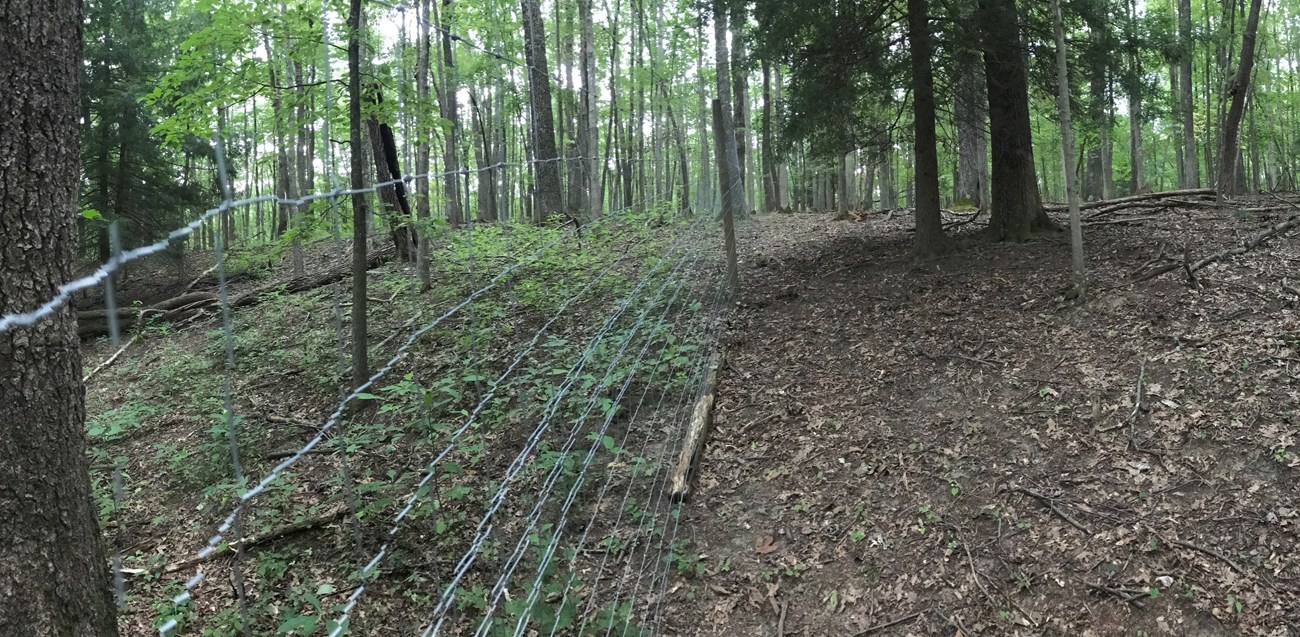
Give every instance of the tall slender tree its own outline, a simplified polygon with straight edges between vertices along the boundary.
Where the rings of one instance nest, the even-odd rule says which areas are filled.
[[[1236,76],[1228,90],[1228,94],[1231,98],[1231,104],[1223,122],[1220,146],[1217,191],[1220,198],[1230,198],[1239,194],[1239,185],[1236,177],[1240,168],[1240,149],[1238,135],[1250,86],[1250,80],[1255,57],[1255,48],[1261,9],[1261,0],[1252,0],[1242,39],[1242,50]]]

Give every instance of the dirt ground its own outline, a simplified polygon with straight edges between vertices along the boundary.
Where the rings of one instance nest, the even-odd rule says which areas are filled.
[[[681,532],[703,573],[672,584],[666,635],[1189,635],[1300,635],[1300,321],[1296,283],[1300,238],[1289,236],[1200,271],[1193,285],[1180,269],[1141,283],[1126,283],[1161,254],[1194,259],[1229,247],[1295,212],[1267,199],[1255,213],[1232,208],[1171,209],[1094,217],[1086,232],[1092,294],[1083,305],[1068,301],[1069,244],[1059,237],[1010,246],[966,239],[960,253],[925,263],[912,258],[908,218],[877,214],[839,223],[819,215],[776,215],[755,219],[742,232],[743,290],[729,335],[715,428]]]

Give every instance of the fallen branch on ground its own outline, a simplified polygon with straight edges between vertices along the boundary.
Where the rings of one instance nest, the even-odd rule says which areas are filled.
[[[324,525],[348,513],[347,507],[340,503],[323,513],[301,521],[282,526],[262,534],[247,537],[241,540],[227,543],[201,557],[196,556],[167,566],[163,572],[172,573],[188,569],[242,547],[246,548],[260,545]]]
[[[1248,573],[1232,560],[1225,555],[1213,549],[1204,547],[1181,540],[1174,539],[1172,540],[1165,540],[1170,544],[1197,551],[1209,556],[1216,558],[1228,565],[1231,569],[1244,576]]]
[[[116,315],[121,330],[125,330],[146,319],[172,322],[186,319],[194,316],[204,309],[215,306],[219,303],[219,295],[208,292],[192,292],[161,301],[145,308],[122,308],[117,310]],[[232,308],[252,306],[261,302],[264,296],[275,293],[295,294],[312,290],[343,280],[352,274],[351,262],[338,264],[321,272],[267,284],[230,298],[229,303]],[[103,309],[78,312],[78,333],[81,338],[100,336],[108,332],[108,312]],[[395,249],[390,245],[368,254],[368,268],[373,269],[395,257]]]
[[[1119,206],[1121,208],[1126,205],[1137,204],[1164,199],[1193,196],[1215,196],[1215,189],[1203,188],[1201,189],[1192,189],[1168,191],[1135,195],[1107,200],[1102,200],[1084,203],[1080,205],[1080,210],[1091,210],[1099,208]],[[1067,204],[1045,204],[1044,209],[1050,211],[1063,211],[1068,210]]]
[[[723,354],[720,346],[711,356],[707,364],[706,375],[696,402],[679,458],[670,478],[672,498],[676,500],[682,500],[689,496],[691,491],[690,480],[694,466],[702,455],[711,423],[719,369],[723,361]]]
[[[1137,601],[1151,594],[1146,590],[1132,590],[1120,588],[1114,588],[1098,584],[1089,584],[1090,588],[1110,594],[1120,599],[1122,602],[1131,604],[1138,608],[1146,608],[1142,601]]]
[[[1129,283],[1136,283],[1146,281],[1171,271],[1182,268],[1189,277],[1194,273],[1227,257],[1244,254],[1258,247],[1265,242],[1300,226],[1300,215],[1295,215],[1285,221],[1275,224],[1268,229],[1253,236],[1239,245],[1205,257],[1188,266],[1183,262],[1168,263],[1148,271],[1129,281]]]
[[[919,617],[923,613],[918,612],[884,623],[872,626],[856,633],[851,637],[862,637],[881,630],[911,621]]]
[[[96,367],[83,378],[83,384],[90,380],[99,373],[113,364],[131,345],[135,343],[139,336],[139,334],[134,335],[113,354],[105,361]]]
[[[1050,510],[1059,517],[1086,535],[1091,535],[1091,532],[1083,525],[1061,510],[1057,507],[1054,500],[1044,495],[1029,489],[1022,487],[1017,487],[1015,490],[1030,496],[1038,500],[1049,507]]]

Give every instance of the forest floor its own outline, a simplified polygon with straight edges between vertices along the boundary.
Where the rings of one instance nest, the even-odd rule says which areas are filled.
[[[1085,229],[1092,294],[1082,305],[1064,299],[1071,264],[1068,241],[1052,238],[1015,246],[964,239],[961,252],[927,263],[913,259],[907,216],[875,214],[839,223],[814,215],[767,215],[748,225],[741,242],[743,289],[729,333],[714,432],[681,524],[695,568],[671,587],[669,635],[988,635],[1155,636],[1300,635],[1300,292],[1284,278],[1298,276],[1300,238],[1290,235],[1202,270],[1193,286],[1180,269],[1142,283],[1127,283],[1159,254],[1201,256],[1220,251],[1294,213],[1266,198],[1259,212],[1203,207],[1107,218]]]

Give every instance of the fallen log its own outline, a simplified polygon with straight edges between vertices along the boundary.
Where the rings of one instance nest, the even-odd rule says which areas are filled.
[[[1189,189],[1140,194],[1107,200],[1102,200],[1084,203],[1080,205],[1080,210],[1092,210],[1097,208],[1118,206],[1123,207],[1139,203],[1171,198],[1195,196],[1215,196],[1215,189],[1203,188],[1201,189]],[[1045,204],[1044,209],[1050,211],[1064,211],[1069,208],[1064,204]]]
[[[682,500],[690,495],[691,487],[690,480],[695,465],[702,454],[711,425],[719,371],[723,361],[721,344],[708,361],[706,374],[696,401],[677,463],[670,476],[671,495],[674,500]]]
[[[158,302],[143,308],[131,307],[118,309],[116,313],[119,329],[125,331],[142,321],[155,320],[170,322],[191,318],[206,309],[214,307],[219,303],[219,295],[208,292],[192,292]],[[292,294],[304,292],[337,282],[351,275],[351,265],[346,263],[337,265],[321,272],[270,283],[231,297],[228,302],[232,308],[253,306],[260,303],[265,295],[278,292]],[[108,333],[108,312],[104,310],[87,310],[78,312],[78,334],[82,339],[100,336]],[[373,251],[368,256],[368,269],[373,269],[392,259],[396,251],[392,244]]]
[[[1137,283],[1152,279],[1165,273],[1182,268],[1190,279],[1195,272],[1227,257],[1244,254],[1258,247],[1270,239],[1285,233],[1300,226],[1300,215],[1295,215],[1287,220],[1273,225],[1268,229],[1249,238],[1240,245],[1220,251],[1189,264],[1185,258],[1184,261],[1166,264],[1148,271],[1131,280],[1130,283]]]

